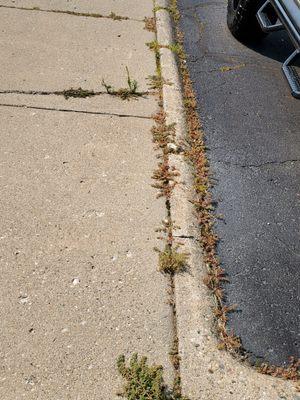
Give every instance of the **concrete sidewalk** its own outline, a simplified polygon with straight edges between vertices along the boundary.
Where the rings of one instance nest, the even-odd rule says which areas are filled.
[[[263,375],[218,348],[212,297],[203,282],[208,270],[199,244],[199,228],[190,199],[194,196],[192,173],[181,148],[187,133],[182,87],[174,54],[174,40],[167,0],[157,0],[155,10],[160,66],[163,110],[158,105],[158,96],[150,91],[148,77],[156,72],[155,54],[145,45],[157,36],[145,29],[144,17],[153,17],[153,0],[0,0],[0,19],[2,38],[0,45],[0,90],[1,142],[0,165],[1,189],[0,256],[1,270],[0,291],[1,343],[0,400],[116,400],[123,383],[116,369],[116,358],[123,353],[128,357],[136,352],[149,358],[150,363],[163,364],[165,380],[172,390],[173,377],[189,400],[300,400],[293,383]],[[158,271],[158,257],[152,248],[165,246],[156,238],[162,219],[173,251],[179,239],[188,254],[188,272],[167,277]],[[128,86],[128,71],[132,87],[137,80],[139,96],[123,101],[118,90]],[[152,187],[154,170],[164,196],[157,200],[157,190]],[[165,158],[157,159],[152,137],[163,150]],[[163,111],[156,119],[157,129],[152,136],[153,116],[158,110]],[[102,85],[103,79],[110,95]]]
[[[147,77],[155,73],[155,56],[144,44],[154,39],[154,34],[145,30],[144,17],[153,17],[153,4],[151,0],[77,1],[3,1],[0,8],[2,39],[0,46],[1,181],[1,320],[0,335],[1,347],[0,398],[5,400],[28,399],[72,399],[105,400],[117,398],[116,393],[121,387],[121,380],[116,370],[116,358],[123,353],[127,355],[137,352],[164,366],[167,378],[173,375],[168,356],[172,335],[170,307],[167,303],[167,279],[157,272],[157,256],[153,250],[157,243],[155,230],[165,216],[164,201],[156,199],[156,190],[151,187],[151,176],[157,164],[150,131],[152,124],[151,115],[158,111],[155,96],[149,95],[128,101],[103,93],[93,97],[68,99],[51,93],[79,87],[92,91],[103,91],[102,80],[118,89],[127,85],[126,66],[132,79],[137,79],[139,92],[148,90]],[[67,14],[59,11],[71,11],[78,14]],[[129,18],[120,21],[115,15]]]

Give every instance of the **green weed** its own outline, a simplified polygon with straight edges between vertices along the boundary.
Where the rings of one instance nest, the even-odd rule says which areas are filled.
[[[119,395],[129,400],[188,400],[187,398],[173,392],[168,389],[164,382],[163,375],[163,367],[159,365],[148,365],[146,357],[139,357],[135,352],[129,361],[128,366],[126,363],[125,356],[121,355],[117,361],[117,367],[119,372],[125,381],[123,391]]]

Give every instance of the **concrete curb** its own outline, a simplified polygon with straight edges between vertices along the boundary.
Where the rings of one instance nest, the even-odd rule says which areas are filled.
[[[190,254],[189,267],[189,272],[175,276],[175,291],[177,322],[177,331],[179,343],[180,369],[183,395],[188,396],[192,400],[201,399],[210,400],[280,400],[300,400],[293,383],[260,374],[253,369],[235,359],[228,353],[218,350],[218,343],[213,331],[213,299],[202,281],[207,272],[200,246],[196,239],[199,234],[193,211],[193,207],[189,200],[193,197],[192,184],[192,172],[183,155],[179,154],[171,154],[169,158],[170,165],[175,167],[180,173],[180,184],[175,187],[171,201],[171,216],[176,225],[181,227],[173,233],[184,245],[184,250]],[[172,51],[164,47],[160,49],[162,77],[173,84],[163,84],[163,103],[167,124],[176,123],[176,142],[180,143],[185,138],[186,132],[185,114],[182,95],[180,78],[175,56]],[[155,5],[162,8],[156,11],[157,36],[159,45],[169,45],[173,43],[172,26],[169,12],[165,9],[168,5],[166,0],[158,0]]]

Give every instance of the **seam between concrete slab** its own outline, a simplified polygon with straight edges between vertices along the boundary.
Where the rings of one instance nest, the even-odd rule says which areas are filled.
[[[118,90],[113,90],[109,92],[107,91],[96,91],[87,89],[77,88],[72,88],[68,89],[55,91],[50,91],[28,90],[0,90],[0,95],[3,94],[35,95],[47,96],[48,95],[62,96],[66,98],[66,99],[71,98],[82,98],[80,99],[91,97],[105,95],[109,96],[113,96],[122,98],[122,94],[128,88],[122,88]],[[133,98],[136,100],[139,98],[145,98],[145,96],[154,95],[157,93],[154,91],[145,91],[141,92],[137,91],[131,94],[128,89],[128,98],[123,98],[125,100],[129,100]]]
[[[78,12],[65,10],[49,9],[42,9],[38,7],[21,7],[15,6],[1,5],[0,3],[0,8],[14,9],[18,10],[27,11],[41,12],[52,13],[64,14],[72,16],[81,17],[95,18],[102,19],[110,19],[118,22],[123,21],[145,22],[143,21],[145,20],[131,18],[126,16],[121,16],[116,14],[112,12],[111,13],[110,15],[104,15],[96,13],[92,13]]]
[[[73,113],[77,113],[94,115],[105,116],[113,116],[123,118],[132,118],[149,119],[149,120],[153,119],[152,116],[146,116],[127,114],[123,114],[104,112],[96,112],[83,110],[79,110],[60,108],[43,107],[26,105],[24,104],[18,105],[20,104],[10,104],[0,103],[0,107],[10,107],[28,109],[32,109],[48,111],[60,112]]]
[[[176,139],[175,147],[178,145],[178,129],[177,124],[179,124],[178,115],[177,111],[173,112],[172,108],[177,99],[181,98],[180,88],[177,84],[179,80],[176,81],[177,69],[168,69],[170,60],[173,56],[169,48],[163,45],[169,45],[173,43],[170,41],[165,42],[164,39],[165,30],[169,29],[170,24],[166,21],[162,21],[156,10],[158,6],[162,6],[154,0],[154,10],[156,25],[156,40],[159,45],[159,69],[161,69],[162,87],[161,93],[162,107],[165,113],[165,122],[167,126],[173,126],[175,123]],[[173,326],[173,341],[170,355],[174,372],[174,382],[173,389],[177,394],[179,399],[185,399],[182,395],[180,358],[179,353],[178,310],[177,312],[176,289],[176,272],[169,272],[170,292],[170,304],[172,312]],[[177,216],[176,210],[173,209],[173,200],[176,195],[178,184],[175,184],[172,189],[170,198],[166,199],[166,206],[168,219],[172,226],[172,233],[171,248],[176,247],[177,243],[173,243],[174,238],[181,239],[186,236],[182,233],[177,235],[173,233],[173,229],[179,229],[174,224],[178,222],[176,218]],[[178,168],[177,157],[171,151],[168,155],[168,165],[171,170],[180,171],[180,178],[182,178],[181,169]],[[167,6],[164,2],[163,7]],[[175,85],[173,84],[175,78]]]

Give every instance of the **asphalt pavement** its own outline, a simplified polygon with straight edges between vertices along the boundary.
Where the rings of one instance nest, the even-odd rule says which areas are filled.
[[[230,315],[229,328],[241,337],[243,346],[252,356],[253,362],[264,360],[274,364],[285,364],[290,356],[299,357],[300,322],[299,317],[300,283],[300,237],[299,233],[300,211],[300,101],[293,98],[281,72],[281,64],[294,49],[284,31],[271,34],[258,45],[245,46],[232,37],[226,26],[226,5],[224,1],[178,0],[182,14],[181,27],[185,35],[185,48],[188,55],[188,64],[198,100],[199,113],[204,127],[214,185],[213,196],[216,203],[216,214],[224,216],[216,223],[216,231],[220,238],[218,253],[230,281],[225,287],[228,304],[237,304],[237,310]]]

